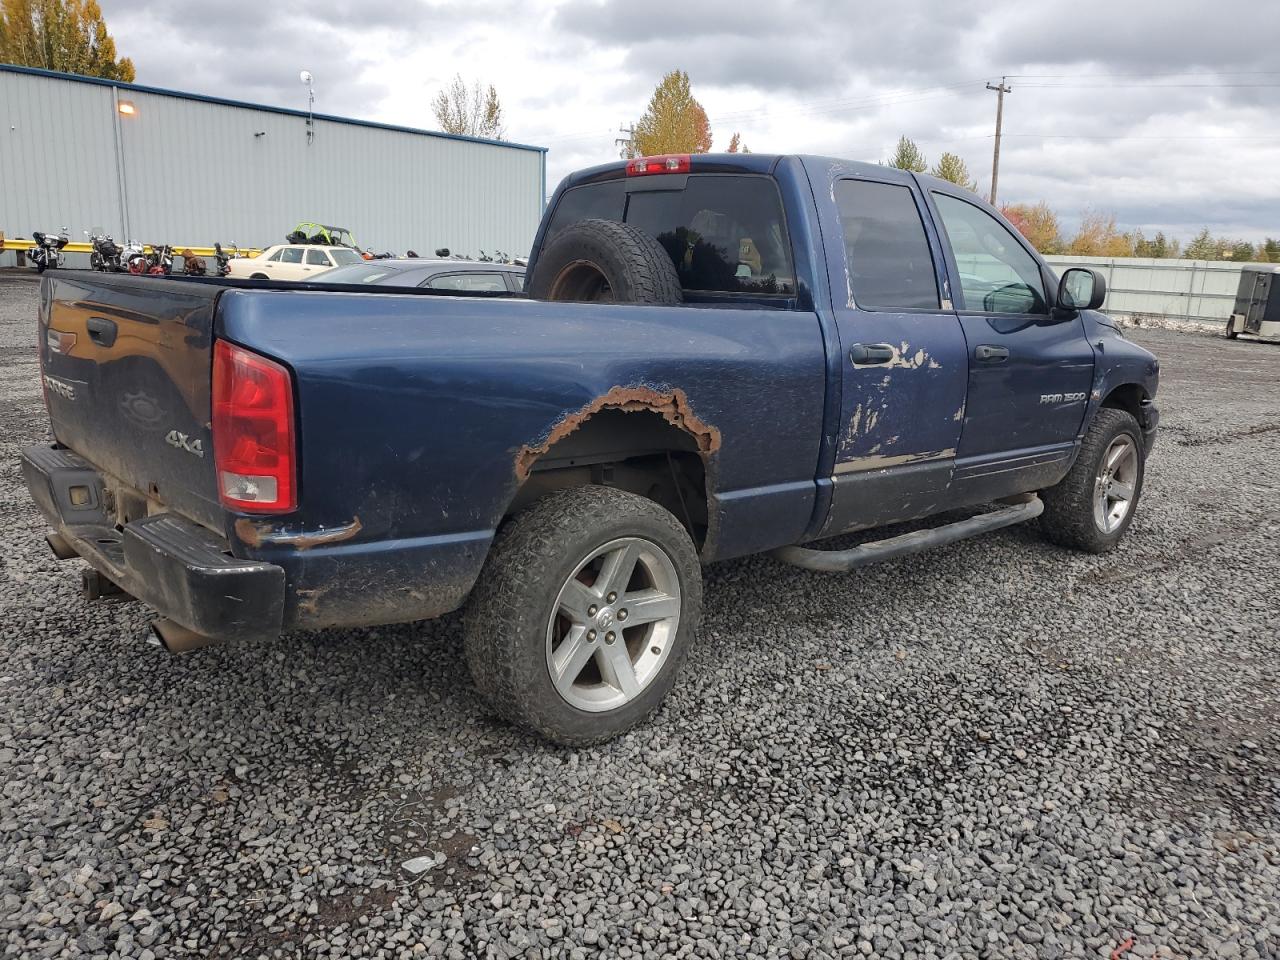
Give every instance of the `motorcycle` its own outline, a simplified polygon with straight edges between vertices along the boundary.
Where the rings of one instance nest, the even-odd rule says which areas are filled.
[[[152,251],[146,258],[147,263],[146,274],[153,276],[167,276],[172,273],[173,263],[173,248],[169,245],[158,245],[152,244]]]
[[[147,256],[142,245],[136,241],[128,241],[122,254],[122,258],[127,272],[134,275],[146,275],[149,265]]]
[[[63,250],[69,242],[68,228],[63,227],[58,235],[35,231],[31,234],[36,244],[27,252],[38,272],[42,273],[51,268],[59,268],[63,266],[64,260]]]
[[[203,276],[207,275],[207,264],[203,257],[196,256],[188,247],[180,252],[183,259],[183,275],[188,276]]]
[[[230,275],[230,260],[241,256],[240,250],[237,244],[233,243],[230,245],[233,252],[228,254],[219,242],[215,242],[214,246],[215,252],[216,268],[216,272],[218,276],[224,277]]]
[[[101,228],[96,228],[92,231],[84,231],[93,249],[90,255],[90,265],[93,270],[103,272],[123,272],[125,268],[122,263],[123,248],[114,242],[112,237],[101,232]]]

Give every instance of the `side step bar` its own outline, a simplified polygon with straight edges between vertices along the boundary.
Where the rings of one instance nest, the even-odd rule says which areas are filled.
[[[910,555],[1036,518],[1044,511],[1044,504],[1038,496],[1032,495],[1027,501],[935,528],[915,531],[884,540],[865,543],[844,551],[827,551],[795,546],[782,547],[772,552],[774,558],[799,567],[824,572],[844,572],[874,563]]]

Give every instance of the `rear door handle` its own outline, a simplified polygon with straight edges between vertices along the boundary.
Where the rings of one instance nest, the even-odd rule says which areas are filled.
[[[892,362],[895,354],[894,349],[891,345],[883,343],[865,345],[861,343],[855,343],[851,346],[849,355],[852,363],[858,365],[879,364]]]
[[[97,344],[104,347],[111,347],[115,342],[118,330],[116,323],[112,320],[100,317],[89,317],[85,322],[90,339]]]
[[[1008,359],[1010,354],[1008,349],[1000,346],[988,345],[978,345],[975,349],[975,357],[978,361],[992,363],[997,363],[1002,362]]]

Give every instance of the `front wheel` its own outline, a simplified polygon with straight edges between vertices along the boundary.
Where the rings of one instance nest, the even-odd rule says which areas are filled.
[[[1103,553],[1114,549],[1132,521],[1142,491],[1145,473],[1145,450],[1140,428],[1132,414],[1116,408],[1102,408],[1097,413],[1083,442],[1075,464],[1064,479],[1041,494],[1045,507],[1040,526],[1046,538],[1058,544],[1093,553]]]
[[[1239,332],[1234,329],[1234,316],[1227,321],[1224,334],[1227,339],[1233,340],[1239,338]]]
[[[643,497],[608,487],[588,486],[549,495],[512,520],[498,535],[469,602],[464,642],[473,681],[493,706],[509,720],[561,745],[582,746],[609,740],[646,718],[666,697],[689,650],[701,612],[701,573],[697,552],[686,530],[666,509]]]

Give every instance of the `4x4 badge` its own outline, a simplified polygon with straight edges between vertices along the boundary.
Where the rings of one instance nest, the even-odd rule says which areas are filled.
[[[175,429],[168,432],[165,437],[165,441],[176,448],[203,458],[204,454],[201,438],[191,439],[185,434]]]

